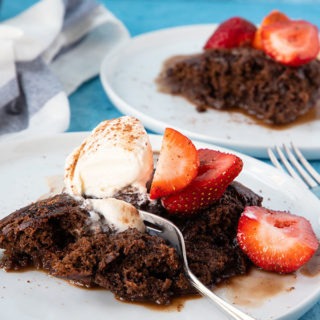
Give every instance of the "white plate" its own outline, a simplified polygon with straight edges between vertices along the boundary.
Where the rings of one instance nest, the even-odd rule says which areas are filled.
[[[244,115],[213,110],[202,113],[197,112],[194,106],[184,98],[161,93],[157,89],[155,80],[159,73],[165,60],[175,55],[196,53],[201,51],[203,45],[214,29],[214,25],[196,25],[166,29],[141,35],[131,39],[105,57],[100,72],[103,87],[113,103],[121,112],[138,117],[146,127],[158,133],[163,133],[166,126],[174,127],[195,139],[213,143],[240,151],[258,157],[267,157],[266,148],[277,144],[293,141],[302,149],[308,158],[320,158],[320,145],[319,141],[320,123],[320,118],[311,122],[297,125],[281,130],[275,130],[256,124]]]
[[[63,281],[49,276],[42,272],[32,271],[16,273],[6,273],[0,270],[0,309],[1,319],[18,319],[22,320],[33,319],[71,319],[86,320],[93,316],[95,320],[104,319],[130,319],[135,320],[148,319],[152,320],[189,319],[197,319],[199,314],[207,318],[225,319],[207,299],[188,300],[180,312],[174,311],[167,312],[157,311],[142,306],[122,303],[114,299],[112,294],[103,290],[86,290],[74,287]],[[62,177],[65,157],[69,154],[74,147],[78,146],[87,133],[71,133],[13,142],[0,145],[1,158],[0,162],[1,190],[0,215],[1,218],[18,208],[38,199],[50,190],[47,183],[48,178],[57,177]],[[307,190],[301,188],[290,178],[268,165],[246,156],[240,155],[244,161],[244,169],[238,179],[258,193],[262,193],[265,198],[264,204],[270,208],[287,209],[294,213],[303,215],[311,221],[318,237],[320,237],[320,230],[319,223],[320,211],[319,200]],[[274,319],[297,319],[320,298],[320,274],[313,277],[308,277],[298,272],[297,279],[289,287],[294,285],[295,289],[288,292],[285,290],[266,300],[258,307],[238,306],[243,310],[250,313],[257,319],[269,320]],[[151,142],[155,150],[160,148],[161,140],[160,136],[151,135]],[[218,294],[226,295],[226,289],[221,289]],[[197,143],[198,147],[213,147]]]

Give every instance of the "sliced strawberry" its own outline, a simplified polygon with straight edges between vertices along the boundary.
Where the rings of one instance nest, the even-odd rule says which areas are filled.
[[[185,188],[181,191],[163,198],[162,199],[162,203],[169,213],[175,213],[187,215],[193,214],[201,209],[205,208],[220,198],[225,191],[227,187],[241,171],[243,164],[241,159],[234,155],[207,149],[200,149],[198,152],[200,161],[199,172],[195,179]]]
[[[255,34],[255,36],[252,45],[254,48],[262,50],[263,46],[262,47],[261,32],[262,28],[269,25],[279,22],[286,22],[291,20],[283,13],[277,10],[274,10],[268,14],[262,21],[260,25]]]
[[[224,48],[231,48],[243,46],[250,46],[255,36],[256,28],[252,23],[242,18],[238,17],[233,17],[223,22],[219,26],[207,41],[203,49]]]
[[[319,244],[317,239],[308,220],[304,218],[282,211],[273,211],[265,208],[251,206],[253,207],[246,207],[239,220],[237,238],[240,247],[245,252],[255,265],[267,271],[273,271],[281,273],[289,273],[298,269],[310,259],[317,249]]]
[[[316,58],[319,51],[319,36],[317,27],[305,21],[299,20],[301,21],[294,21],[280,22],[269,25],[262,28],[261,34],[263,49],[265,53],[275,60],[283,64],[291,66],[298,66],[307,63]]]
[[[165,131],[159,157],[153,180],[151,185],[150,194],[151,199],[156,199],[171,194],[180,190],[187,186],[195,177],[197,175],[199,164],[199,159],[197,151],[191,140],[179,132],[168,127]]]
[[[286,15],[278,10],[272,10],[262,21],[261,26],[271,25],[272,24],[278,22],[285,22],[290,21],[290,18]]]

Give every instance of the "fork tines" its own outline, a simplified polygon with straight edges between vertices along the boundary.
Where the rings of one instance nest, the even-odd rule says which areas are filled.
[[[268,152],[270,159],[274,166],[284,171],[283,166],[291,176],[306,186],[310,188],[314,188],[320,184],[320,176],[302,154],[300,150],[291,142],[289,147],[283,143],[282,147],[275,146],[275,150],[279,158],[283,165],[281,165],[272,149],[268,147]]]

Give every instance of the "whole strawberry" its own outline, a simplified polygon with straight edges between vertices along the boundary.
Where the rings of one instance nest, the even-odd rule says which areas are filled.
[[[248,21],[240,17],[234,17],[222,22],[205,44],[204,49],[232,48],[244,46],[251,46],[257,29],[255,25]]]

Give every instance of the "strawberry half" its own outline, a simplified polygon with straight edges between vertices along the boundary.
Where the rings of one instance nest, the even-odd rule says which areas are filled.
[[[246,207],[239,220],[237,236],[237,240],[241,249],[245,252],[255,265],[267,271],[273,271],[281,273],[289,273],[295,271],[308,261],[318,248],[319,243],[308,220],[304,218],[281,211],[273,211],[265,208],[252,206],[253,207]]]
[[[150,191],[150,199],[156,199],[171,194],[180,190],[187,186],[195,177],[198,173],[199,161],[197,150],[191,140],[179,132],[171,128],[167,128],[165,131],[159,157],[156,168]]]
[[[198,211],[207,207],[220,198],[225,191],[227,187],[241,171],[243,166],[242,160],[238,157],[232,154],[223,153],[218,151],[206,149],[200,149],[198,152],[200,161],[200,165],[198,170],[198,174],[187,187],[180,191],[166,197],[162,198],[162,203],[166,210],[170,213],[186,215],[191,215]]]
[[[305,21],[299,20],[301,21],[295,21],[279,22],[263,27],[261,32],[262,44],[264,52],[275,60],[283,64],[291,66],[298,66],[307,63],[316,58],[319,51],[319,36],[317,27]]]
[[[262,50],[263,49],[261,35],[261,31],[263,27],[279,22],[286,22],[291,20],[283,13],[277,10],[274,10],[268,14],[262,21],[260,25],[255,34],[255,36],[252,45],[254,48]]]
[[[219,26],[207,41],[203,49],[229,48],[232,48],[244,46],[250,46],[254,38],[256,30],[256,26],[250,22],[242,18],[238,17],[233,17],[223,22]]]

